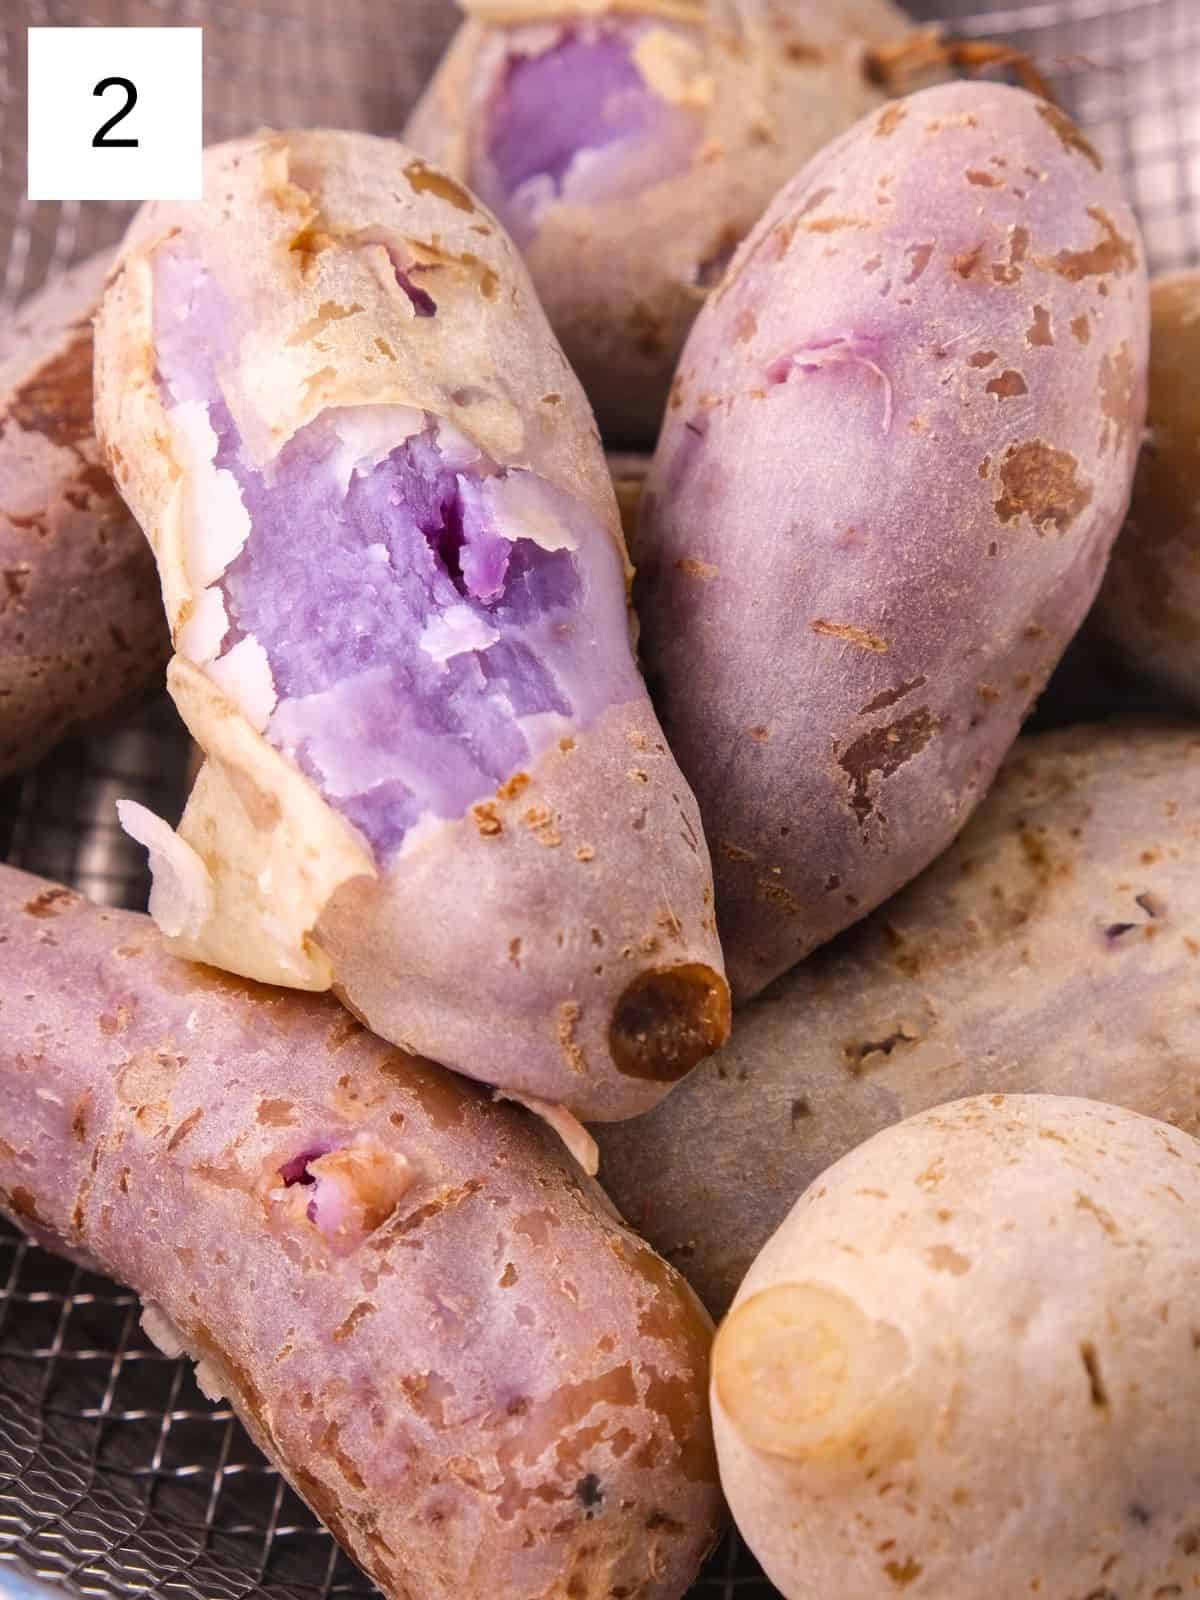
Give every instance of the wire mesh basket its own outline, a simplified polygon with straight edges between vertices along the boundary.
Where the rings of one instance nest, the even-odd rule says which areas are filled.
[[[194,1600],[322,1600],[331,1595],[370,1595],[372,1588],[248,1440],[228,1408],[203,1400],[187,1362],[167,1359],[141,1334],[137,1297],[39,1250],[0,1223],[0,1590],[23,1596],[48,1579],[88,1595],[154,1594]],[[0,318],[56,271],[120,236],[129,208],[104,204],[33,204],[24,198],[25,30],[27,26],[203,24],[205,31],[205,136],[220,140],[264,124],[308,123],[394,131],[455,22],[448,0],[72,0],[4,0],[0,22],[0,239],[7,237],[0,276]],[[1153,271],[1200,264],[1200,0],[1026,0],[1020,3],[919,0],[908,8],[921,19],[942,19],[960,37],[998,38],[1028,52],[1108,161],[1119,169],[1143,225]],[[142,855],[116,828],[114,801],[128,795],[171,817],[182,808],[188,740],[165,698],[114,730],[64,746],[28,777],[0,786],[0,856],[24,868],[71,884],[98,902],[143,908],[148,887]],[[728,1539],[696,1587],[696,1600],[767,1600],[775,1593],[735,1538]]]

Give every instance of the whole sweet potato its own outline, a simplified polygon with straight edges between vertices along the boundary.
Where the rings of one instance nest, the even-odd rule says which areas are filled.
[[[113,255],[106,251],[56,280],[21,309],[0,345],[0,777],[33,764],[53,745],[136,701],[157,686],[170,649],[153,557],[103,465],[92,427],[92,320]]]
[[[895,44],[912,26],[892,0],[571,0],[462,0],[469,15],[405,129],[406,141],[477,191],[505,222],[523,251],[547,314],[590,398],[605,437],[624,444],[652,445],[659,428],[674,366],[697,309],[777,189],[815,152],[887,96],[871,71],[869,46]]]
[[[1160,278],[1152,283],[1148,438],[1139,460],[1130,515],[1118,540],[1093,616],[1098,631],[1134,669],[1200,710],[1200,270]]]
[[[391,1600],[460,1600],[467,1595],[673,1598],[683,1594],[716,1530],[719,1508],[705,1394],[710,1323],[681,1278],[630,1233],[534,1118],[491,1102],[482,1090],[370,1036],[329,998],[265,989],[171,957],[147,917],[93,908],[64,888],[0,867],[0,1205],[36,1238],[130,1284],[145,1300],[147,1331],[169,1350],[197,1358],[202,1388],[231,1400],[253,1437]]]
[[[718,912],[735,999],[743,999],[900,887],[946,846],[982,795],[1029,706],[1089,606],[1125,510],[1144,415],[1147,311],[1141,243],[1116,179],[1072,123],[1049,103],[1004,85],[958,84],[926,90],[862,121],[784,189],[741,250],[690,334],[642,504],[637,598],[647,672],[671,746],[696,792],[713,856]]]
[[[116,478],[156,549],[176,651],[168,682],[192,735],[208,754],[177,835],[133,807],[125,820],[153,853],[156,918],[179,952],[263,980],[337,992],[380,1035],[511,1092],[604,1120],[645,1110],[728,1032],[728,995],[715,928],[710,866],[695,804],[664,742],[631,651],[624,550],[613,490],[585,400],[546,324],[521,261],[497,222],[462,187],[398,144],[364,135],[314,132],[259,136],[208,151],[203,203],[150,205],[135,220],[97,323],[97,420]]]
[[[1118,1103],[1200,1134],[1200,879],[1200,735],[1183,724],[1080,726],[1019,741],[987,798],[950,850],[901,895],[798,968],[740,1014],[732,1042],[651,1115],[627,1127],[601,1130],[601,1176],[626,1216],[684,1270],[714,1314],[724,1310],[754,1255],[800,1191],[837,1158],[884,1126],[960,1094],[1055,1091]]]
[[[887,1129],[842,1159],[801,1197],[754,1263],[714,1344],[712,1401],[721,1477],[739,1528],[785,1600],[892,1600],[901,1591],[924,1600],[988,1600],[1040,1594],[1063,1600],[1170,1600],[1200,1590],[1200,1439],[1193,1422],[1200,1399],[1200,1143],[1159,1121],[1095,1101],[1052,1095],[986,1095],[944,1106]]]

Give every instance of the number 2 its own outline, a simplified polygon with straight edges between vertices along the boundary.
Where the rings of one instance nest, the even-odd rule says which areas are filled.
[[[102,148],[137,147],[139,142],[136,138],[113,138],[107,137],[112,129],[127,116],[137,103],[137,90],[132,81],[123,77],[112,76],[104,78],[96,84],[92,92],[97,96],[102,96],[111,86],[124,89],[126,96],[125,104],[98,129],[91,142],[93,147]]]

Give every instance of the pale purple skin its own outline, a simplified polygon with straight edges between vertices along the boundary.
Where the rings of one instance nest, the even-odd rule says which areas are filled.
[[[27,304],[4,332],[0,369],[0,778],[32,765],[62,739],[75,736],[147,697],[160,683],[169,648],[154,557],[104,467],[92,428],[92,320],[112,256],[106,251],[54,281]]]
[[[1200,1010],[1195,1003],[1200,944],[1200,729],[1142,718],[1021,737],[984,802],[950,849],[900,894],[774,985],[740,1014],[730,1044],[693,1073],[665,1103],[633,1123],[597,1129],[605,1185],[630,1221],[688,1277],[715,1316],[723,1315],[758,1251],[803,1191],[824,1169],[887,1125],[959,1096],[995,1093],[1057,1093],[1101,1100],[1167,1121],[1200,1138]]]
[[[590,204],[636,192],[687,170],[703,132],[703,119],[694,111],[671,105],[652,91],[634,61],[632,52],[639,34],[662,23],[656,18],[612,17],[560,26],[549,38],[541,27],[532,38],[517,31],[488,100],[486,115],[477,134],[474,167],[475,186],[482,199],[495,210],[519,244],[526,245],[536,233],[544,205],[563,197]]]
[[[648,679],[672,749],[697,796],[714,861],[718,920],[735,999],[744,1000],[905,883],[948,844],[983,794],[1023,717],[1091,603],[1126,508],[1145,407],[1148,295],[1137,229],[1113,177],[1063,114],[1020,90],[977,83],[930,88],[867,118],[825,150],[777,197],[692,329],[642,504],[636,593]]]
[[[266,650],[279,702],[264,734],[315,782],[329,803],[359,829],[385,865],[422,815],[454,820],[536,758],[545,742],[523,720],[552,713],[554,737],[578,731],[607,707],[639,699],[644,692],[629,649],[623,575],[616,546],[581,505],[543,479],[534,479],[542,497],[578,535],[578,549],[548,551],[530,539],[507,540],[492,529],[482,495],[486,479],[501,481],[512,474],[475,450],[466,464],[444,460],[436,418],[345,489],[333,472],[343,411],[325,411],[286,443],[267,473],[252,464],[221,392],[220,372],[235,318],[219,287],[194,259],[168,247],[155,256],[155,348],[165,404],[201,400],[220,442],[215,465],[233,474],[253,527],[245,545],[219,581],[230,623],[221,653],[251,633]],[[438,661],[420,643],[426,626],[464,609],[493,633],[491,645]],[[437,315],[434,301],[397,266],[398,277],[420,315]]]
[[[711,1325],[682,1279],[634,1236],[534,1118],[491,1102],[484,1091],[370,1036],[331,999],[268,989],[171,958],[147,917],[91,907],[67,890],[0,866],[0,940],[4,945],[0,1087],[0,1206],[39,1241],[126,1282],[169,1319],[271,1458],[391,1600],[462,1600],[463,1595],[570,1595],[672,1600],[685,1592],[719,1526],[720,1510],[705,1393]],[[310,1170],[347,1152],[372,1155],[384,1179],[373,1188],[346,1171]]]

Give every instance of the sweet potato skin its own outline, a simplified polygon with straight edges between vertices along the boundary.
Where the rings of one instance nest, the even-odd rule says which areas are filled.
[[[1034,698],[1089,607],[1126,507],[1145,406],[1147,290],[1139,235],[1116,182],[1070,122],[1047,103],[1004,85],[958,84],[926,90],[862,121],[783,190],[741,250],[689,336],[643,502],[637,587],[644,661],[668,739],[696,792],[714,860],[718,913],[735,999],[741,1001],[901,886],[945,847],[979,800]]]
[[[710,1323],[683,1281],[631,1233],[536,1120],[366,1033],[330,998],[275,991],[170,957],[147,917],[93,908],[63,888],[0,868],[0,934],[5,948],[0,1055],[0,1198],[6,1211],[43,1243],[87,1258],[141,1293],[158,1337],[172,1324],[207,1385],[228,1394],[257,1441],[388,1596],[443,1600],[468,1593],[663,1597],[683,1594],[717,1528],[719,1502],[704,1393]],[[321,1171],[332,1160],[367,1161],[374,1185],[360,1191]],[[306,1213],[349,1196],[339,1232],[336,1212]]]
[[[1138,723],[1075,727],[1019,740],[975,817],[945,855],[898,897],[780,981],[741,1014],[732,1042],[654,1113],[625,1129],[599,1129],[603,1181],[631,1221],[688,1276],[715,1315],[724,1311],[755,1253],[801,1191],[835,1160],[884,1126],[956,1096],[990,1092],[1057,1092],[1110,1101],[1200,1134],[1200,1018],[1194,997],[1200,969],[1200,899],[1193,866],[1200,843],[1200,734],[1188,725]]]
[[[1115,645],[1125,664],[1193,709],[1200,709],[1200,271],[1191,271],[1158,278],[1151,283],[1151,327],[1148,434],[1138,465],[1129,517],[1117,543],[1093,616],[1096,631],[1109,646]]]
[[[92,430],[92,318],[113,253],[104,252],[62,276],[23,307],[0,346],[0,778],[32,765],[56,743],[137,702],[159,684],[170,648],[153,556],[104,467]]]

